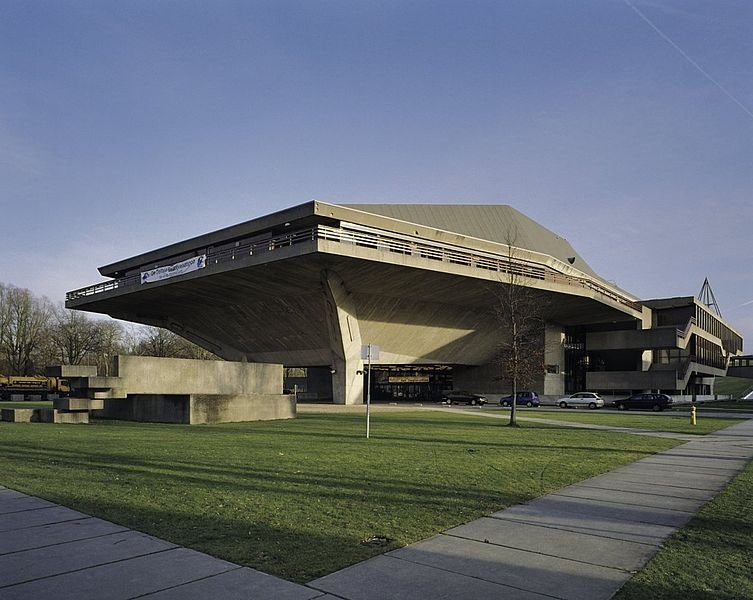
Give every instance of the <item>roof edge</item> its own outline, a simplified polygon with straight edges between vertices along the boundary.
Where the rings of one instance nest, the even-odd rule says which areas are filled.
[[[317,200],[311,200],[304,203],[253,219],[168,245],[137,255],[102,266],[98,270],[101,275],[107,277],[118,277],[124,272],[164,258],[170,256],[192,251],[201,246],[209,246],[227,241],[233,238],[251,234],[286,222],[313,216],[317,213]]]

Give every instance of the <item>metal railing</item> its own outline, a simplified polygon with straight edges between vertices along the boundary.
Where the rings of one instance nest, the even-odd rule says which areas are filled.
[[[692,326],[696,324],[696,317],[691,317],[686,325],[684,329],[677,329],[677,336],[682,339],[686,338],[690,332]]]
[[[616,290],[588,277],[578,277],[565,274],[548,265],[517,257],[473,250],[447,244],[414,238],[410,236],[359,226],[349,227],[345,223],[340,227],[321,225],[246,243],[240,242],[233,246],[206,249],[206,268],[262,254],[278,251],[286,247],[319,240],[404,255],[408,255],[423,259],[465,266],[488,271],[588,289],[621,305],[640,311],[641,305]],[[108,291],[136,286],[140,283],[140,272],[135,272],[119,278],[66,293],[66,300],[75,300]],[[149,264],[149,269],[159,266]]]

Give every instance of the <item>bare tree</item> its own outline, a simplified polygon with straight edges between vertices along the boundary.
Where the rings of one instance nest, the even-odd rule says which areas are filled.
[[[49,302],[44,298],[40,299],[35,298],[29,290],[9,286],[5,286],[0,297],[0,350],[10,374],[26,375],[33,374],[35,368],[34,355],[42,347],[50,320]]]
[[[112,358],[116,355],[125,351],[124,333],[123,328],[119,322],[115,321],[99,321],[95,324],[99,330],[99,344],[94,356],[94,363],[96,364],[99,374],[109,377],[112,363]]]
[[[8,308],[8,296],[9,288],[0,282],[0,369],[5,369],[4,359],[6,340],[9,330],[10,316],[10,312]]]
[[[509,231],[506,240],[508,248],[506,271],[502,276],[502,281],[494,288],[496,317],[503,331],[503,336],[498,348],[497,362],[499,370],[499,378],[512,386],[510,426],[517,426],[517,398],[518,386],[531,384],[544,370],[543,348],[544,344],[544,322],[541,295],[525,284],[527,275],[525,264],[518,256],[519,251],[516,247],[517,232]]]
[[[133,354],[148,356],[182,358],[199,359],[203,360],[216,358],[216,356],[207,350],[166,329],[155,327],[148,327],[141,329],[137,334],[132,349]]]
[[[58,358],[61,364],[80,365],[85,358],[98,352],[101,341],[102,330],[95,321],[81,312],[66,309],[62,307],[58,307],[53,310],[53,322],[50,328],[50,339],[58,351]]]

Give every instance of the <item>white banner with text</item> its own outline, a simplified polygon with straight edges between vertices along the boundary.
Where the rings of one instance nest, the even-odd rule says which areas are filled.
[[[147,271],[141,272],[141,284],[149,283],[167,279],[202,269],[206,266],[206,254],[195,257],[167,266],[160,267]]]

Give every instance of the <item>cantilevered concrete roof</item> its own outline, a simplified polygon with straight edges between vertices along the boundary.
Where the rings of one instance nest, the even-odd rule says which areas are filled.
[[[101,267],[99,271],[103,276],[118,277],[129,270],[204,247],[240,240],[263,232],[284,231],[286,227],[309,226],[314,223],[343,221],[363,224],[385,230],[418,235],[427,239],[441,239],[463,245],[485,242],[504,244],[511,242],[513,246],[553,257],[567,264],[574,257],[574,267],[590,276],[599,277],[569,242],[510,206],[504,205],[441,205],[419,204],[336,204],[315,200],[173,244]],[[414,233],[412,225],[419,225],[430,229]],[[442,232],[460,235],[445,236]]]
[[[342,206],[451,232],[458,233],[480,239],[514,246],[554,257],[568,263],[568,259],[575,258],[574,267],[593,276],[597,275],[586,262],[565,239],[536,222],[511,206],[505,205],[403,204],[343,204]]]
[[[504,333],[495,317],[493,289],[514,277],[531,290],[547,321],[561,327],[642,320],[643,308],[636,299],[597,277],[567,241],[509,206],[475,205],[338,205],[316,200],[147,252],[100,268],[101,273],[114,279],[68,293],[66,307],[108,314],[121,319],[165,327],[228,359],[280,363],[291,366],[331,366],[348,354],[349,366],[356,359],[363,341],[379,345],[383,364],[427,364],[490,365]],[[168,271],[186,262],[194,268],[157,278],[143,276],[160,268]],[[356,382],[354,366],[346,385]]]

